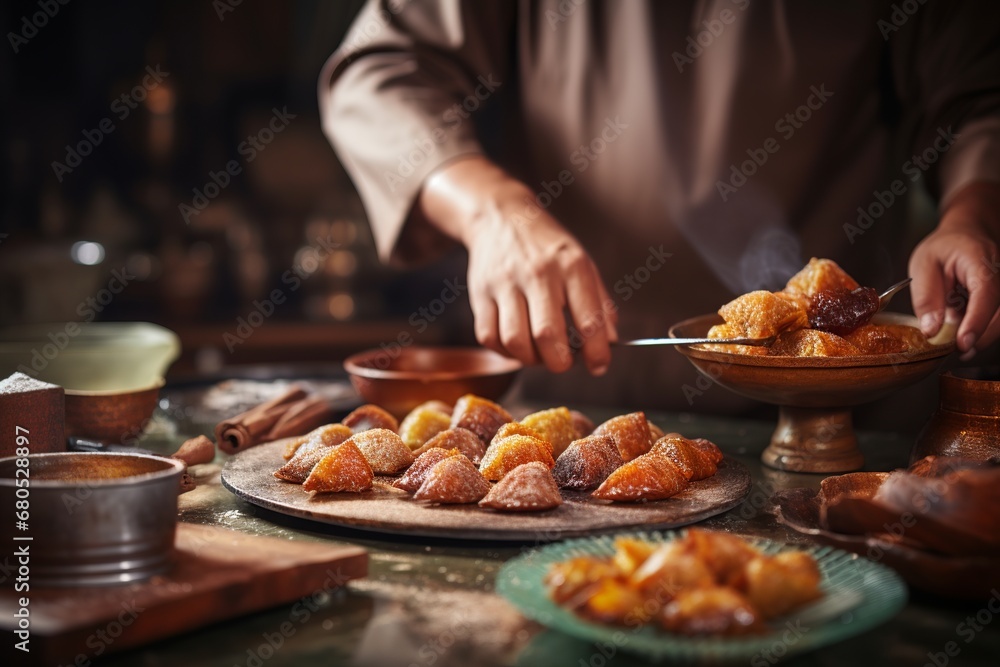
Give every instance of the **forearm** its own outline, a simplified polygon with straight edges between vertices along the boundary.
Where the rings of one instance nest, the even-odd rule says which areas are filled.
[[[474,234],[482,232],[484,228],[494,224],[502,224],[509,214],[510,202],[519,201],[530,194],[527,187],[483,155],[467,155],[454,160],[434,172],[425,182],[419,194],[411,223],[430,225],[449,237],[468,247]]]

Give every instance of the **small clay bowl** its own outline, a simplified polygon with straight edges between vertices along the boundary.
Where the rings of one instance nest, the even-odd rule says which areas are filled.
[[[169,569],[172,563],[177,517],[177,501],[184,464],[179,461],[144,454],[59,452],[0,459],[0,537],[6,545],[30,544],[31,586],[66,586],[116,584],[142,580]],[[24,487],[17,481],[25,478],[25,470],[30,476],[30,509],[26,520],[17,514],[16,501],[24,498]],[[14,541],[18,537],[33,537],[31,542]],[[25,521],[23,529],[16,521]]]
[[[66,430],[67,436],[99,441],[108,444],[133,445],[143,432],[158,402],[159,392],[165,381],[161,377],[152,386],[126,391],[93,391],[65,390]]]
[[[463,395],[471,393],[492,400],[498,399],[506,392],[522,367],[521,363],[484,348],[466,347],[432,347],[410,346],[392,353],[382,349],[373,349],[353,355],[344,361],[344,367],[356,389],[365,401],[381,406],[398,417],[402,417],[419,404],[434,399],[452,404]]]

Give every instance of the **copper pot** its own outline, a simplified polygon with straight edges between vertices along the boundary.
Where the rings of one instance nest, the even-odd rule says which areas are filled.
[[[911,454],[911,463],[928,455],[957,456],[980,460],[985,460],[1000,456],[1000,368],[964,368],[940,375],[940,405],[918,437]]]

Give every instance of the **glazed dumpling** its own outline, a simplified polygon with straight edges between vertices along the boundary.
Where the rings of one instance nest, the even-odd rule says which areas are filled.
[[[549,469],[542,463],[536,461],[520,465],[508,473],[495,485],[479,503],[480,506],[503,511],[523,512],[528,511],[540,511],[554,508],[562,504],[562,497]]]

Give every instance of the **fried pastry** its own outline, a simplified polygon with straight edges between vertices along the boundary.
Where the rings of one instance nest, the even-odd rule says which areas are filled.
[[[307,434],[293,439],[286,446],[282,457],[288,460],[292,459],[297,453],[320,447],[339,444],[348,438],[353,432],[341,423],[320,426]]]
[[[757,290],[740,296],[721,307],[718,312],[729,326],[731,331],[738,337],[759,338],[767,338],[785,331],[792,331],[808,327],[809,322],[807,312],[798,306],[791,300],[783,298],[764,290]]]
[[[486,450],[485,446],[478,436],[465,428],[451,428],[436,435],[413,453],[418,456],[433,448],[457,449],[475,464],[479,464]]]
[[[861,354],[860,350],[845,339],[835,334],[811,329],[804,329],[781,334],[770,347],[768,354],[772,356],[813,357],[830,357],[853,356]]]
[[[753,559],[745,565],[745,590],[747,598],[764,618],[772,618],[784,615],[801,606],[822,597],[820,586],[821,574],[814,559],[809,555],[802,552],[791,551],[778,554],[772,557],[762,556]]]
[[[412,493],[418,490],[434,465],[451,456],[462,455],[458,449],[445,450],[439,447],[429,449],[420,455],[401,477],[393,482],[392,486],[399,489]]]
[[[414,495],[415,500],[444,504],[460,504],[475,503],[484,497],[490,489],[490,485],[476,469],[470,460],[463,456],[450,456],[434,465]]]
[[[388,429],[378,428],[373,428],[354,434],[349,441],[354,443],[363,454],[375,473],[384,474],[392,474],[400,472],[410,466],[414,460],[414,455],[397,433]]]
[[[320,428],[313,432],[313,437],[299,447],[294,456],[274,473],[275,478],[294,483],[302,484],[309,475],[313,468],[325,455],[333,447],[338,446],[352,436],[350,429],[341,424],[332,424]]]
[[[715,443],[703,438],[695,438],[689,440],[691,445],[699,449],[708,456],[711,461],[717,465],[721,462],[724,457],[723,453]]]
[[[328,442],[330,447],[334,444],[339,444],[348,438],[353,433],[350,429],[342,424],[338,423],[321,426],[306,434],[292,439],[287,444],[282,457],[286,460],[290,460],[300,449],[308,443],[323,442]]]
[[[303,484],[303,490],[320,493],[331,492],[361,492],[371,488],[374,480],[374,475],[372,469],[364,455],[354,442],[350,439],[332,448],[315,466]]]
[[[515,512],[548,510],[561,505],[563,501],[555,481],[548,467],[542,463],[534,461],[518,466],[505,475],[496,485],[492,487],[483,499],[478,502],[480,506],[498,510]]]
[[[739,636],[764,632],[766,628],[750,601],[732,588],[713,586],[681,590],[664,608],[661,619],[662,625],[666,630],[690,636],[718,635],[725,636]]]
[[[554,467],[555,462],[552,456],[550,444],[540,439],[524,435],[512,435],[492,443],[484,455],[480,467],[480,471],[485,478],[492,481],[498,481],[517,466],[533,461],[538,461],[550,469]]]
[[[459,427],[465,428],[476,434],[485,445],[489,444],[500,427],[504,424],[514,421],[510,414],[499,405],[484,398],[471,394],[466,394],[456,402],[452,416],[451,428]]]
[[[572,442],[569,446],[557,459],[552,474],[559,487],[581,490],[587,490],[597,487],[615,470],[623,464],[621,455],[613,439],[606,435],[592,435]]]
[[[925,335],[917,328],[905,325],[895,324],[866,324],[856,329],[845,337],[847,341],[856,347],[864,354],[897,354],[907,352],[919,352],[927,349],[931,346]]]
[[[531,427],[520,422],[515,421],[504,424],[499,428],[489,444],[491,445],[496,442],[510,436],[517,435],[529,436],[547,442],[551,448],[552,443],[542,436],[538,431]]]
[[[703,346],[708,350],[730,353],[759,356],[764,356],[768,354],[768,348],[763,346],[742,345],[732,344],[708,344]],[[728,324],[712,325],[707,334],[707,338],[718,339],[730,339],[743,337],[730,325]]]
[[[450,427],[451,418],[449,413],[444,413],[438,410],[419,406],[406,415],[399,426],[399,433],[406,445],[412,450],[418,449],[434,436]]]
[[[350,428],[354,434],[367,430],[378,428],[387,429],[394,432],[398,431],[399,424],[395,417],[382,408],[372,404],[366,404],[357,408],[346,416],[341,422]]]
[[[532,413],[522,419],[521,423],[533,429],[539,433],[542,439],[551,443],[553,447],[553,456],[557,457],[562,454],[572,441],[576,439],[576,434],[571,413],[566,407],[559,407]]]
[[[612,560],[623,577],[630,578],[657,549],[653,543],[630,537],[617,537],[614,542],[615,551]]]
[[[658,426],[651,421],[647,420],[647,424],[650,432],[650,438],[654,443],[665,435],[665,432]]]
[[[684,490],[689,483],[670,460],[658,452],[651,451],[625,463],[610,474],[607,479],[591,495],[596,498],[621,502],[628,502],[665,499],[673,496]]]
[[[574,439],[580,439],[592,434],[595,428],[594,422],[588,417],[582,413],[576,410],[570,410],[570,413],[574,429]]]
[[[860,285],[834,261],[827,259],[820,259],[813,257],[805,267],[789,279],[783,291],[789,295],[810,297],[822,291],[841,290],[853,291]]]
[[[641,411],[613,417],[594,429],[593,435],[608,435],[614,440],[624,461],[629,461],[644,453],[648,452],[652,445],[652,439],[645,414]]]
[[[677,468],[688,481],[698,481],[709,477],[715,474],[717,467],[710,455],[679,434],[671,433],[658,440],[651,450],[668,458]]]

